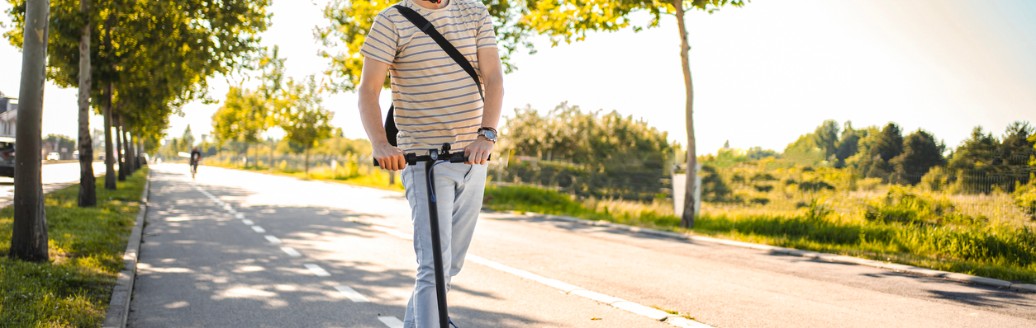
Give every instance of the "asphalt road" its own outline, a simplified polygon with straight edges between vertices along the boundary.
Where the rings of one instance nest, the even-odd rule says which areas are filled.
[[[66,163],[44,164],[42,168],[41,176],[44,193],[63,188],[69,185],[79,182],[80,167],[77,161],[72,163]],[[13,202],[14,186],[14,182],[13,178],[7,177],[0,177],[0,207],[9,205]],[[100,175],[104,174],[104,163],[98,162],[94,163],[94,173]]]
[[[617,308],[641,310],[653,307],[684,313],[703,323],[719,327],[919,327],[938,326],[981,327],[1036,327],[1036,295],[900,274],[870,267],[813,261],[749,249],[706,243],[693,243],[530,216],[483,213],[468,260],[450,295],[450,315],[460,327],[665,327],[671,324]],[[191,181],[184,165],[153,165],[151,195],[129,325],[135,327],[398,327],[412,285],[415,265],[410,237],[409,208],[401,193],[202,166],[196,181]]]

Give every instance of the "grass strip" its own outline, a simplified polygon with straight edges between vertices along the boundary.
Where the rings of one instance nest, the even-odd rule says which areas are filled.
[[[806,250],[839,254],[993,278],[1022,283],[1036,283],[1036,231],[991,224],[980,224],[943,226],[858,220],[846,222],[812,217],[805,214],[799,216],[777,215],[707,215],[699,215],[691,232],[728,239]],[[492,186],[487,189],[484,208],[500,211],[513,211],[563,215],[592,220],[600,220],[636,226],[679,232],[689,231],[680,227],[680,219],[672,215],[664,215],[648,210],[631,211],[605,208],[601,210],[589,208],[569,195],[531,186]]]
[[[13,220],[13,205],[0,209],[0,293],[0,326],[21,327],[98,327],[103,323],[117,274],[122,268],[122,255],[139,210],[140,198],[148,173],[146,167],[119,184],[119,190],[105,190],[103,176],[98,178],[96,187],[98,207],[82,208],[77,207],[78,184],[45,195],[46,218],[48,225],[50,263],[32,263],[9,259],[6,255],[10,248]]]

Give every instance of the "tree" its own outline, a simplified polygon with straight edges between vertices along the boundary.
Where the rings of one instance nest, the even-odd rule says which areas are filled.
[[[810,166],[821,164],[825,159],[825,153],[816,143],[816,139],[814,134],[809,134],[801,135],[796,141],[788,145],[783,152],[782,158],[786,161],[799,165]]]
[[[815,140],[815,144],[823,151],[825,160],[834,161],[834,156],[837,152],[839,139],[839,127],[837,122],[833,120],[825,120],[821,125],[816,128],[813,135]]]
[[[220,144],[232,141],[245,144],[245,154],[247,159],[247,150],[249,144],[258,142],[260,135],[268,126],[266,106],[260,94],[237,87],[231,87],[226,96],[224,103],[213,115],[213,134]]]
[[[954,152],[947,165],[950,172],[956,176],[956,181],[961,186],[963,191],[972,193],[989,192],[993,182],[991,178],[996,159],[996,152],[999,147],[999,141],[989,133],[985,132],[981,127],[975,127],[970,137],[964,141]]]
[[[846,164],[846,160],[854,155],[858,152],[860,139],[866,136],[866,130],[856,130],[852,128],[851,122],[847,121],[844,125],[841,136],[839,139],[837,149],[834,154],[835,160],[834,167],[839,168],[843,168]]]
[[[213,131],[219,144],[229,141],[235,141],[243,144],[245,148],[246,167],[249,146],[254,143],[258,143],[263,132],[274,125],[275,113],[282,110],[285,96],[281,86],[284,75],[284,60],[278,56],[279,49],[275,46],[272,52],[263,56],[259,62],[259,67],[262,73],[260,78],[264,83],[255,91],[248,90],[241,87],[231,87],[226,96],[224,103],[213,116]]]
[[[80,171],[80,185],[77,203],[79,207],[89,207],[96,206],[95,178],[93,168],[93,150],[89,124],[90,104],[90,98],[92,85],[91,56],[90,52],[91,46],[91,11],[90,0],[80,0],[80,12],[84,20],[80,29],[78,79],[78,144]]]
[[[190,151],[195,143],[194,137],[189,124],[188,124],[185,129],[182,135],[181,139],[182,145],[186,151]]]
[[[1034,141],[1028,140],[1034,135],[1034,128],[1026,122],[1018,121],[1008,126],[1001,140],[1000,146],[996,154],[996,173],[1000,178],[1000,183],[1003,189],[1009,192],[1014,190],[1017,185],[1023,185],[1028,183],[1030,179],[1030,175],[1034,172],[1028,165],[1029,160],[1036,155],[1036,151],[1034,151]]]
[[[926,131],[919,129],[906,137],[903,143],[903,152],[899,155],[893,158],[889,163],[894,167],[893,182],[906,183],[912,185],[919,183],[924,175],[933,167],[945,165],[946,161],[943,155],[945,147],[942,143],[938,142],[932,134]]]
[[[41,181],[41,165],[40,142],[43,102],[43,88],[45,80],[48,34],[49,2],[45,0],[30,0],[26,6],[23,52],[19,99],[20,103],[17,122],[14,206],[14,219],[9,257],[36,262],[45,262],[49,260],[47,225]]]
[[[67,136],[55,134],[48,134],[43,140],[44,146],[49,146],[52,151],[57,152],[66,153],[70,153],[72,149],[76,146],[76,141],[73,139]]]
[[[859,141],[859,150],[857,154],[849,159],[849,164],[854,167],[861,176],[869,178],[879,178],[886,182],[890,181],[895,168],[893,166],[890,161],[903,152],[903,139],[900,128],[894,123],[890,122],[880,130],[874,129],[866,133],[866,136]]]
[[[320,89],[314,77],[310,75],[305,83],[296,83],[290,79],[287,84],[288,94],[286,106],[281,114],[281,127],[285,132],[285,137],[296,152],[304,153],[305,157],[304,167],[307,174],[309,166],[309,150],[316,146],[317,142],[331,137],[334,130],[330,124],[334,114],[323,107],[320,95]]]

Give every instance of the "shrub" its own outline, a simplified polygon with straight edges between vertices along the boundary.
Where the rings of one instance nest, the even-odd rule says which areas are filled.
[[[1036,220],[1036,182],[1030,182],[1030,183],[1016,189],[1012,195],[1016,205],[1020,207],[1025,213],[1029,215],[1031,219]]]
[[[968,216],[957,212],[951,202],[944,198],[933,198],[911,192],[901,187],[892,187],[885,196],[879,200],[867,205],[864,217],[869,221],[885,223],[899,223],[915,225],[927,225],[938,226],[950,224],[965,225],[988,221],[988,218]]]

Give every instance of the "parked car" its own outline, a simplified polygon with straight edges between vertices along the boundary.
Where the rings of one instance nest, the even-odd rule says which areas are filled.
[[[15,138],[7,137],[0,137],[0,176],[14,177],[15,157]]]
[[[46,156],[46,160],[51,161],[55,161],[60,160],[60,154],[57,152],[51,152]]]

